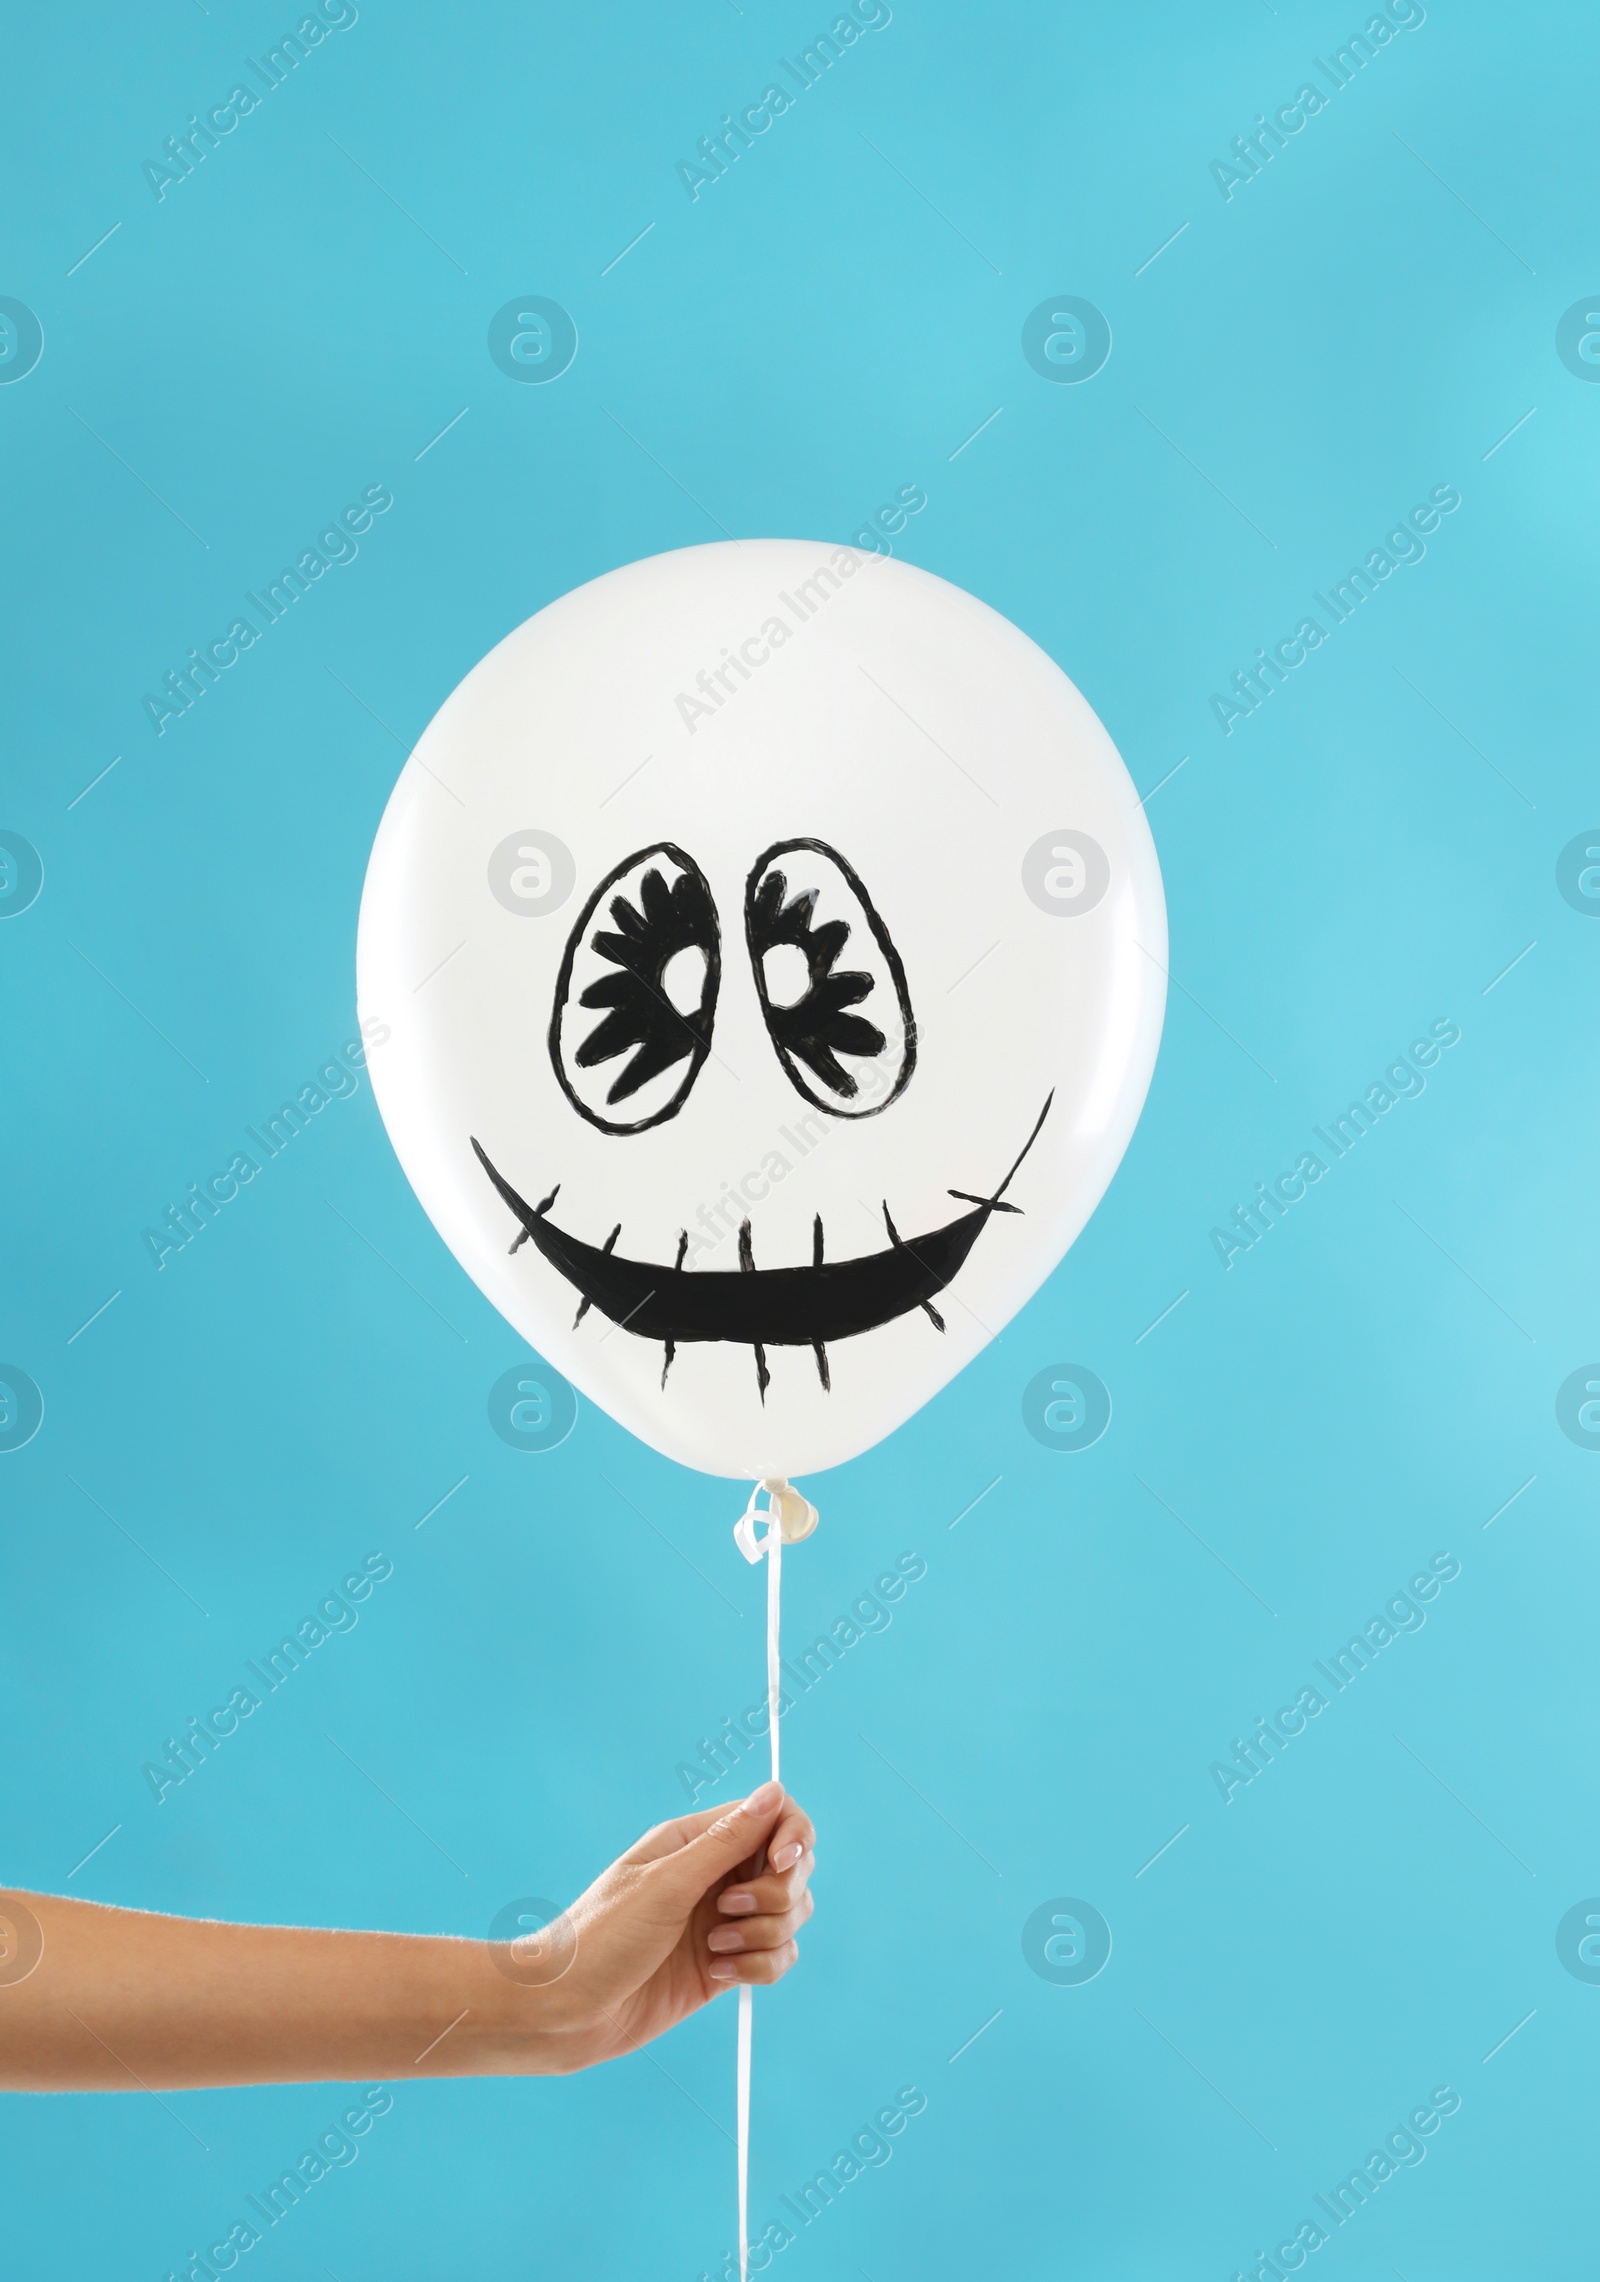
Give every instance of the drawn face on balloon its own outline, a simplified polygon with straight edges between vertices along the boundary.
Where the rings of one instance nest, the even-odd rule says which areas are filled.
[[[557,980],[548,1046],[563,1090],[582,1118],[614,1136],[642,1133],[681,1112],[710,1053],[722,972],[720,917],[707,877],[684,850],[665,842],[625,859],[601,881],[572,931]],[[991,1197],[967,1197],[973,1209],[922,1235],[903,1240],[884,1201],[887,1247],[849,1260],[827,1260],[823,1215],[814,1213],[810,1264],[757,1268],[749,1214],[740,1219],[737,1271],[686,1267],[691,1235],[683,1227],[672,1267],[617,1252],[620,1221],[602,1248],[578,1241],[549,1218],[558,1190],[531,1209],[474,1140],[484,1170],[540,1251],[582,1294],[577,1321],[593,1306],[634,1335],[664,1342],[663,1387],[679,1341],[734,1342],[751,1347],[763,1404],[769,1383],[768,1346],[810,1346],[824,1392],[832,1389],[827,1342],[861,1335],[919,1306],[939,1333],[947,1327],[934,1301],[961,1267],[991,1213],[1017,1211],[1002,1200],[1016,1164]],[[773,1049],[797,1094],[831,1117],[878,1115],[899,1100],[916,1068],[916,1023],[902,961],[861,880],[840,852],[817,840],[794,840],[764,850],[744,883],[744,934],[755,992]],[[829,888],[857,917],[825,916]],[[599,973],[581,989],[573,977],[579,961]],[[839,964],[855,936],[862,965]]]
[[[897,563],[815,544],[746,541],[638,563],[567,596],[502,643],[447,702],[401,775],[375,848],[361,915],[360,994],[378,1099],[408,1176],[462,1264],[542,1354],[658,1448],[715,1473],[800,1472],[846,1458],[899,1423],[993,1335],[1055,1263],[1099,1197],[1133,1128],[1159,1038],[1166,947],[1159,876],[1138,800],[1106,735],[1070,684],[1017,630],[956,589]]]

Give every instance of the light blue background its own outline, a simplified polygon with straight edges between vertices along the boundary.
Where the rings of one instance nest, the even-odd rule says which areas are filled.
[[[364,1082],[160,1272],[141,1236],[353,1032],[353,932],[366,851],[405,750],[461,675],[515,623],[597,572],[727,531],[847,537],[904,483],[929,495],[896,549],[1011,615],[1092,701],[1149,801],[1170,900],[1174,990],[1150,1104],[1113,1189],[1068,1261],[974,1367],[886,1446],[817,1485],[823,1528],[789,1565],[789,1639],[803,1642],[905,1550],[928,1574],[786,1723],[786,1772],[820,1824],[819,1906],[799,1973],[759,2007],[753,2207],[764,2218],[903,2085],[928,2107],[772,2271],[888,2282],[998,2274],[1228,2282],[1440,2085],[1461,2109],[1304,2271],[1411,2281],[1570,2274],[1589,2247],[1600,1993],[1560,1967],[1555,1925],[1600,1884],[1593,1713],[1596,1459],[1557,1429],[1555,1389],[1600,1350],[1595,1304],[1594,925],[1555,892],[1557,852],[1597,820],[1591,656],[1599,398],[1556,359],[1556,323],[1596,277],[1592,9],[1436,4],[1229,202],[1209,169],[1365,18],[1334,0],[987,11],[905,0],[695,203],[674,169],[831,16],[791,0],[594,11],[372,1],[159,204],[140,167],[296,19],[256,0],[165,1],[12,15],[1,288],[43,320],[42,362],[0,397],[9,652],[0,822],[42,852],[43,894],[0,930],[6,1081],[0,1351],[44,1390],[43,1430],[1,1463],[5,1878],[158,1910],[479,1935],[512,1896],[569,1897],[645,1825],[687,1804],[674,1766],[760,1687],[760,1581],[731,1548],[737,1494],[662,1462],[586,1405],[562,1448],[524,1456],[490,1431],[486,1390],[524,1351],[452,1262],[403,1183]],[[403,2084],[362,2152],[244,2262],[254,2282],[713,2272],[732,2241],[733,2010],[722,2004],[651,2053],[575,2080]],[[8,2275],[161,2277],[222,2231],[346,2101],[312,2087],[5,2102]],[[395,1575],[213,1761],[157,1807],[139,1767],[373,1549]],[[159,738],[140,700],[370,483],[396,501],[341,568]],[[1462,1041],[1256,1250],[1223,1270],[1208,1234],[1437,1017]],[[1462,1574],[1265,1776],[1224,1804],[1207,1768],[1440,1550]],[[1439,483],[1463,504],[1258,715],[1221,734],[1211,696]],[[515,386],[488,357],[489,318],[530,291],[573,313],[579,353],[555,385]],[[1067,292],[1106,312],[1114,349],[1089,385],[1048,386],[1020,353],[1028,313]],[[1088,1452],[1052,1453],[1024,1430],[1021,1389],[1071,1359],[1112,1389],[1111,1428]],[[1113,1928],[1110,1964],[1079,1989],[1028,1970],[1022,1925],[1056,1895],[1085,1896]]]

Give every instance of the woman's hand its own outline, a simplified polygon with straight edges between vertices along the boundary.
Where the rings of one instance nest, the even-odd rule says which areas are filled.
[[[21,1971],[0,1971],[0,2090],[125,2090],[311,2081],[405,2081],[440,2075],[566,2073],[638,2048],[733,1984],[777,1981],[796,1960],[795,1933],[811,1914],[812,1824],[774,1782],[734,1807],[675,1819],[651,1830],[544,1932],[508,1945],[453,1938],[227,1924],[118,1909],[44,1894],[0,1892],[0,1964],[30,1958]]]
[[[539,2042],[538,2070],[564,2073],[638,2048],[737,1983],[771,1984],[786,1974],[799,1955],[795,1936],[815,1908],[808,1884],[814,1864],[814,1827],[778,1784],[770,1782],[733,1807],[685,1816],[656,1826],[604,1873],[556,1924],[528,1944],[532,1971],[559,1971],[530,2004],[529,2019]],[[518,1944],[505,1953],[508,1972],[519,1973]]]

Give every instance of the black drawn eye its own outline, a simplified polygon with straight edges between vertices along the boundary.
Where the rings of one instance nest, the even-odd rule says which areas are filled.
[[[625,859],[596,887],[569,937],[558,977],[549,1035],[552,1064],[569,1101],[587,1121],[612,1134],[635,1134],[672,1118],[684,1104],[709,1051],[721,972],[720,933],[709,884],[695,862],[672,843],[658,843]]]
[[[839,853],[818,839],[797,839],[773,845],[758,859],[746,882],[745,930],[763,1016],[788,1077],[803,1096],[828,1114],[851,1118],[876,1114],[898,1098],[911,1078],[916,1062],[916,1028],[902,961],[859,876]]]

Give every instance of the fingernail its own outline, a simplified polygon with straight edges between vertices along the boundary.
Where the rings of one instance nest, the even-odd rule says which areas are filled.
[[[756,1897],[749,1890],[732,1890],[719,1896],[718,1907],[726,1915],[752,1914],[756,1908]]]
[[[758,1817],[769,1812],[776,1807],[783,1797],[782,1785],[775,1781],[769,1781],[761,1786],[744,1801],[744,1811],[754,1817]]]
[[[743,1936],[737,1928],[729,1927],[721,1927],[712,1931],[708,1937],[708,1949],[713,1952],[732,1952],[740,1950],[744,1947]]]
[[[794,1842],[777,1849],[771,1857],[772,1867],[779,1872],[785,1871],[798,1860],[802,1852],[801,1843]]]
[[[714,1981],[721,1982],[730,1982],[736,1978],[736,1968],[731,1964],[717,1964],[709,1968],[709,1978]]]

